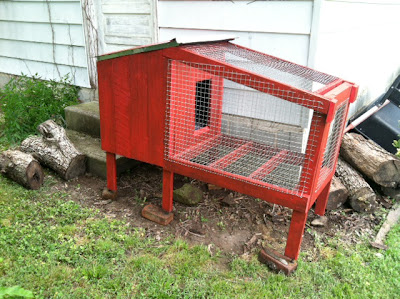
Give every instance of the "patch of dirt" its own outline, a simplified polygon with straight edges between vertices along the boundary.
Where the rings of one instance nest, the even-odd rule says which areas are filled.
[[[118,198],[114,201],[101,199],[101,193],[106,184],[105,180],[88,175],[66,182],[56,179],[57,183],[51,188],[51,192],[57,190],[66,191],[71,195],[73,200],[85,206],[98,209],[109,218],[124,219],[129,222],[132,226],[144,228],[147,235],[160,239],[172,235],[186,240],[192,244],[205,244],[212,253],[217,249],[227,254],[248,255],[259,250],[261,246],[267,245],[283,253],[285,247],[292,213],[290,209],[275,205],[241,194],[224,189],[218,189],[208,190],[208,184],[177,175],[175,177],[174,187],[178,188],[189,182],[201,188],[204,192],[204,201],[194,207],[190,207],[174,202],[174,219],[170,225],[166,226],[159,225],[141,217],[141,211],[144,206],[149,203],[161,205],[162,189],[162,173],[161,168],[143,163],[118,178]],[[331,239],[338,237],[349,244],[359,243],[366,237],[372,240],[376,233],[376,226],[382,222],[383,213],[367,215],[355,213],[347,207],[342,208],[327,213],[328,223],[325,227],[311,227],[310,222],[317,217],[311,209],[308,217],[301,250],[307,253],[307,259],[314,260],[319,258],[322,245]],[[381,202],[387,204],[387,200],[382,197]]]

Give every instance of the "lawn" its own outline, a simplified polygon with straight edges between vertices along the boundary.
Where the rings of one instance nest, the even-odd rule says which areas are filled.
[[[290,277],[273,273],[257,261],[255,254],[249,261],[237,256],[228,256],[221,252],[211,255],[206,246],[192,246],[174,236],[162,240],[146,237],[145,231],[139,227],[133,227],[120,220],[109,219],[99,211],[83,207],[73,201],[68,193],[53,191],[51,178],[40,191],[28,191],[0,175],[0,299],[2,289],[17,286],[30,291],[38,298],[233,298],[400,298],[400,224],[389,233],[386,244],[390,247],[386,252],[370,248],[366,240],[362,244],[350,247],[341,241],[339,237],[331,239],[328,244],[317,243],[322,256],[316,261],[309,262],[308,252],[303,252],[300,258],[298,270]]]

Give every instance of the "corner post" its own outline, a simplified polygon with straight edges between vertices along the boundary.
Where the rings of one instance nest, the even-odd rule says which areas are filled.
[[[113,153],[111,153],[107,152],[106,155],[107,175],[107,185],[108,189],[112,191],[116,191],[117,189],[117,181],[116,162],[116,155]]]
[[[168,212],[172,212],[173,206],[173,189],[174,173],[165,169],[163,169],[163,192],[162,207],[164,211]]]
[[[299,254],[305,226],[307,218],[307,212],[301,212],[293,210],[292,218],[289,230],[285,252],[285,256],[286,256],[297,261]]]

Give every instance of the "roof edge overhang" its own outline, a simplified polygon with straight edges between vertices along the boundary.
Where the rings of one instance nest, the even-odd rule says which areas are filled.
[[[165,42],[158,43],[150,45],[142,46],[120,51],[105,54],[97,57],[97,61],[102,61],[121,57],[126,56],[153,51],[155,51],[169,48],[176,47],[183,45],[203,44],[221,42],[234,40],[236,37],[223,37],[225,38],[211,39],[210,38],[204,39],[189,40],[187,39],[179,39],[175,38],[169,41]]]

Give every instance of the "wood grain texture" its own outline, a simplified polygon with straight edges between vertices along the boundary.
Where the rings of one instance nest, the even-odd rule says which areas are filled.
[[[0,156],[0,173],[4,173],[3,174],[26,188],[35,190],[40,188],[43,183],[44,175],[42,168],[36,159],[30,154],[25,153],[18,150],[8,150],[3,152]]]
[[[332,179],[331,188],[330,187],[329,197],[326,209],[329,210],[334,210],[338,208],[343,204],[345,203],[348,197],[348,192],[345,186],[341,183],[340,179],[336,176],[335,175]]]
[[[38,161],[52,169],[64,179],[68,180],[78,176],[84,174],[86,170],[86,157],[78,151],[68,138],[63,127],[58,126],[53,120],[49,120],[39,125],[38,129],[42,136],[31,136],[24,140],[21,145],[21,150],[28,153],[31,153]]]
[[[371,140],[367,140],[361,135],[353,133],[347,133],[343,138],[341,149],[341,154],[346,161],[359,171],[381,186],[395,188],[400,186],[400,160],[395,156],[385,150]]]
[[[347,162],[340,158],[339,157],[336,172],[337,177],[340,179],[341,183],[345,186],[349,193],[349,204],[355,211],[360,212],[372,212],[376,207],[376,196],[373,190],[360,174],[350,166]]]

